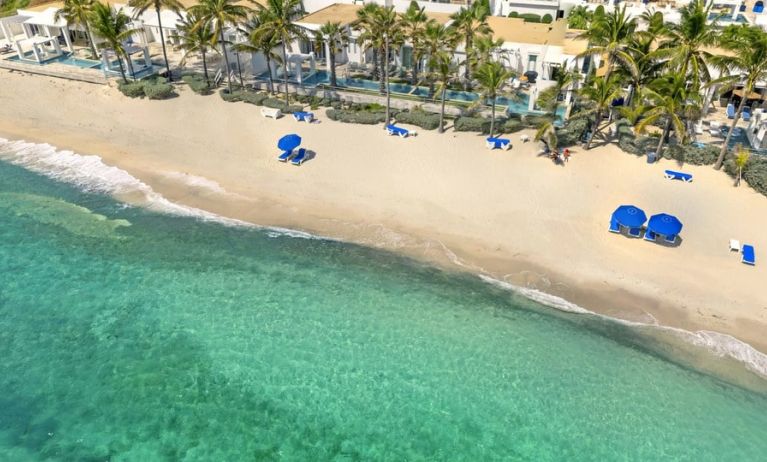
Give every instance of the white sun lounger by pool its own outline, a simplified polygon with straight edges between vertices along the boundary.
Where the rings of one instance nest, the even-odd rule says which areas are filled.
[[[729,247],[730,251],[740,251],[741,246],[739,241],[734,239],[730,239],[729,243]]]

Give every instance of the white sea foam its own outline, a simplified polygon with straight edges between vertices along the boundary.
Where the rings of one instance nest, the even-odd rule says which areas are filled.
[[[767,355],[757,350],[749,344],[729,335],[712,331],[698,331],[694,332],[678,328],[663,325],[624,320],[599,314],[557,296],[534,289],[519,286],[481,274],[478,276],[485,282],[516,293],[541,304],[562,311],[577,314],[587,314],[621,324],[639,328],[655,329],[660,332],[669,333],[697,347],[703,348],[718,357],[725,358],[730,358],[744,364],[746,368],[763,377],[767,378]]]
[[[19,166],[61,182],[73,185],[87,192],[95,192],[109,195],[119,200],[157,212],[171,215],[194,218],[204,221],[216,222],[228,226],[232,226],[265,229],[270,237],[284,236],[309,239],[326,239],[305,232],[276,227],[262,227],[240,220],[225,217],[200,209],[179,204],[171,201],[155,191],[148,185],[124,170],[105,164],[98,155],[83,155],[67,150],[59,150],[50,144],[8,140],[0,137],[0,160]],[[185,177],[187,182],[199,187],[227,192],[217,182],[201,177],[189,175]],[[183,175],[172,171],[171,176]]]

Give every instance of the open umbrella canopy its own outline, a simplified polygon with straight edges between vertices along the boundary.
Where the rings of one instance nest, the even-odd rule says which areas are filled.
[[[301,137],[296,134],[288,134],[279,139],[277,146],[281,150],[286,151],[290,151],[298,147],[301,143]]]
[[[648,231],[665,236],[676,236],[682,229],[683,225],[677,217],[666,214],[657,214],[650,217],[647,227]]]
[[[612,219],[616,221],[621,225],[626,227],[633,228],[641,227],[647,219],[645,212],[633,205],[621,205],[613,212]]]

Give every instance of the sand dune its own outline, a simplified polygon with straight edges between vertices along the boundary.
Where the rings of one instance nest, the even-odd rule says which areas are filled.
[[[664,180],[662,170],[679,166],[667,160],[652,166],[609,145],[583,152],[577,149],[567,166],[558,166],[537,154],[537,143],[522,143],[515,133],[512,151],[486,151],[481,137],[472,134],[419,131],[419,137],[404,139],[386,136],[379,126],[348,125],[329,121],[320,113],[320,124],[299,124],[291,118],[264,119],[254,105],[224,103],[217,95],[202,97],[187,91],[169,101],[130,100],[112,88],[5,72],[0,75],[0,136],[46,142],[85,154],[95,154],[136,176],[172,200],[252,222],[294,228],[396,250],[454,268],[456,263],[499,279],[556,294],[592,310],[629,319],[661,323],[693,330],[712,330],[729,333],[767,352],[767,299],[767,266],[760,260],[767,250],[767,199],[746,186],[734,189],[731,178],[708,167],[683,166],[696,177],[692,185]],[[661,212],[676,214],[684,223],[681,246],[671,248],[607,233],[611,210],[623,202],[638,205],[650,214]],[[298,132],[315,157],[299,168],[276,162],[276,138],[288,132]],[[730,237],[756,245],[758,266],[741,265],[739,256],[726,248]]]

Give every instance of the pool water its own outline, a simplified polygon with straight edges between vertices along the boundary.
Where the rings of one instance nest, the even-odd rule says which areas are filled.
[[[516,98],[496,97],[496,104],[507,107],[509,113],[520,114],[543,114],[545,111],[529,110],[529,95],[522,93],[517,93]],[[341,87],[354,88],[375,91],[380,90],[380,82],[376,80],[353,78],[345,78],[337,76],[337,84]],[[424,86],[415,86],[403,83],[393,83],[389,83],[390,91],[394,94],[410,95],[425,98],[429,98],[429,88]],[[469,103],[479,100],[479,93],[453,90],[448,90],[446,96],[447,101]],[[330,83],[330,74],[326,71],[320,70],[302,80],[303,85],[314,86]],[[561,106],[557,111],[557,116],[561,118],[564,116],[565,108]],[[256,77],[260,79],[268,79],[267,72]]]
[[[720,15],[716,13],[710,13],[707,20],[712,21],[717,20],[722,23],[731,23],[733,22],[741,24],[746,24],[749,22],[745,16],[741,14],[739,14],[735,17],[727,15]]]
[[[39,63],[32,58],[32,53],[26,53],[24,57],[14,56],[7,59],[9,60],[41,65],[45,65],[54,63],[75,66],[80,68],[101,69],[102,65],[100,61],[90,60],[73,57],[70,53],[65,55]]]

